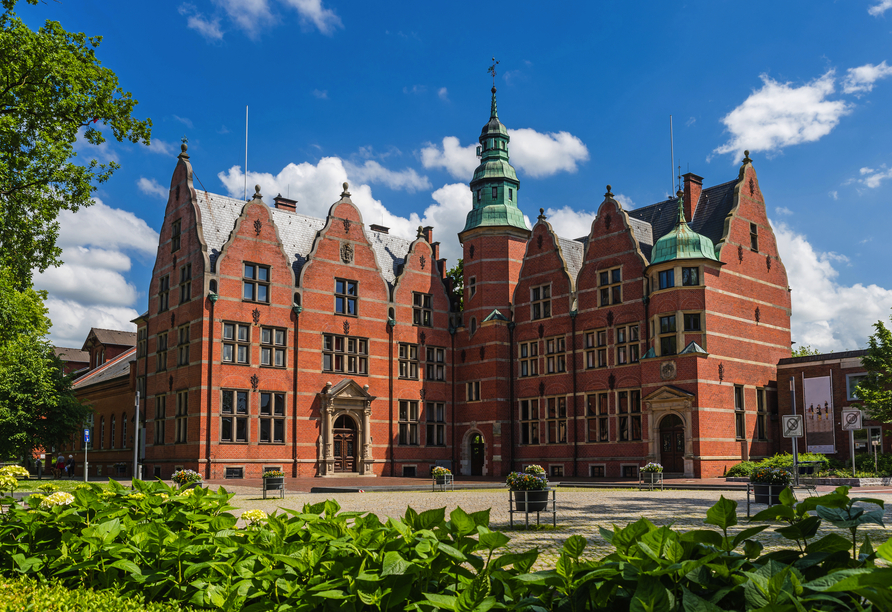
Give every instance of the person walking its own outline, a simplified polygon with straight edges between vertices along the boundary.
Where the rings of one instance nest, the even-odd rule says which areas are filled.
[[[76,459],[72,456],[74,455],[70,455],[69,458],[69,478],[73,479],[75,477]]]
[[[65,464],[65,459],[61,452],[56,461],[55,467],[55,471],[54,475],[56,479],[60,479],[64,472]]]

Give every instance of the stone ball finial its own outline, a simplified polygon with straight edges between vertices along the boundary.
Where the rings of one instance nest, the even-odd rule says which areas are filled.
[[[493,86],[491,90],[491,93],[494,94],[498,91],[497,90],[495,86]]]
[[[256,184],[255,187],[255,195],[259,195],[261,192],[261,186],[258,184]]]
[[[423,237],[424,235],[423,227],[422,226],[418,226],[417,233],[417,237]]]
[[[747,164],[745,163],[750,163],[753,161],[752,160],[749,156],[750,153],[749,150],[745,150],[745,157],[742,163]]]
[[[606,187],[607,188],[607,192],[605,193],[605,197],[613,197],[612,190],[612,186],[608,184]]]
[[[349,183],[345,181],[343,184],[343,189],[345,192],[347,191],[349,187]]]
[[[544,208],[540,208],[540,215],[544,214]]]
[[[187,151],[188,147],[186,143],[182,143],[181,146],[181,152],[185,153]]]

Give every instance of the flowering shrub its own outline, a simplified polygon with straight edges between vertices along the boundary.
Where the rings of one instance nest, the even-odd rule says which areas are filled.
[[[18,486],[18,479],[14,476],[10,474],[0,474],[0,492],[5,491],[14,491]]]
[[[48,495],[56,491],[59,488],[55,485],[47,483],[39,486],[38,485],[37,489],[47,495]]]
[[[264,511],[257,509],[252,509],[244,512],[241,516],[242,520],[243,519],[250,525],[264,521],[269,517]]]
[[[451,475],[451,471],[447,468],[439,466],[436,466],[431,469],[431,476],[439,478],[439,477],[443,477],[447,475]]]
[[[180,491],[178,494],[179,497],[187,497],[195,494],[196,489],[187,489]]]
[[[544,474],[534,474],[528,473],[512,472],[507,476],[506,484],[513,490],[527,491],[530,490],[545,490],[548,486],[548,480]]]
[[[59,491],[48,496],[42,500],[39,507],[42,509],[48,509],[57,506],[66,506],[74,502],[75,498],[72,494],[63,491]]]
[[[0,475],[6,474],[11,475],[19,479],[27,479],[31,476],[27,469],[18,465],[11,465],[0,468]]]
[[[780,468],[761,467],[754,469],[750,477],[750,482],[758,484],[785,485],[790,485],[791,477],[790,473]]]
[[[660,463],[650,462],[643,466],[640,471],[644,473],[659,473],[663,472],[663,467]]]
[[[524,469],[524,473],[528,474],[539,475],[545,476],[546,472],[545,469],[538,465],[529,465]]]
[[[263,473],[262,478],[280,478],[285,476],[284,472],[280,470],[271,470]]]
[[[45,499],[45,495],[37,493],[32,495],[28,497],[27,502],[30,508],[34,508],[39,507],[41,502]]]
[[[172,475],[172,481],[181,486],[189,484],[201,482],[203,479],[200,473],[190,470],[179,470]]]

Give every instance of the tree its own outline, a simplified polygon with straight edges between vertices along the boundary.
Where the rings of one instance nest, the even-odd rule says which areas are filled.
[[[817,349],[813,349],[808,345],[800,345],[799,347],[792,350],[792,357],[797,357],[817,355],[821,352]]]
[[[883,422],[892,422],[892,333],[880,320],[874,325],[875,333],[869,337],[867,353],[861,360],[863,366],[867,371],[867,376],[860,381],[854,392],[855,396],[862,402],[862,406],[871,418]]]
[[[454,301],[457,311],[460,312],[463,310],[463,259],[458,259],[456,266],[448,270],[445,276],[452,281]]]
[[[131,115],[138,102],[120,87],[113,71],[102,66],[96,55],[102,37],[66,32],[58,22],[48,21],[35,33],[12,12],[17,0],[2,0],[4,12],[0,16],[0,267],[13,271],[16,288],[30,287],[33,269],[43,270],[60,262],[61,249],[56,246],[59,213],[63,210],[75,211],[92,203],[91,197],[99,184],[108,180],[119,165],[113,161],[103,164],[94,158],[79,164],[74,145],[79,139],[93,145],[105,143],[103,129],[107,128],[117,141],[150,142],[151,120],[135,120]],[[32,5],[39,0],[26,0]]]

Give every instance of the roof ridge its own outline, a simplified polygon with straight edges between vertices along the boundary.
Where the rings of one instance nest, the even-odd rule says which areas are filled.
[[[104,371],[110,367],[120,362],[123,358],[128,356],[136,351],[136,347],[132,347],[123,353],[102,364],[88,373],[74,381],[73,386],[79,386],[84,382],[96,375]]]

